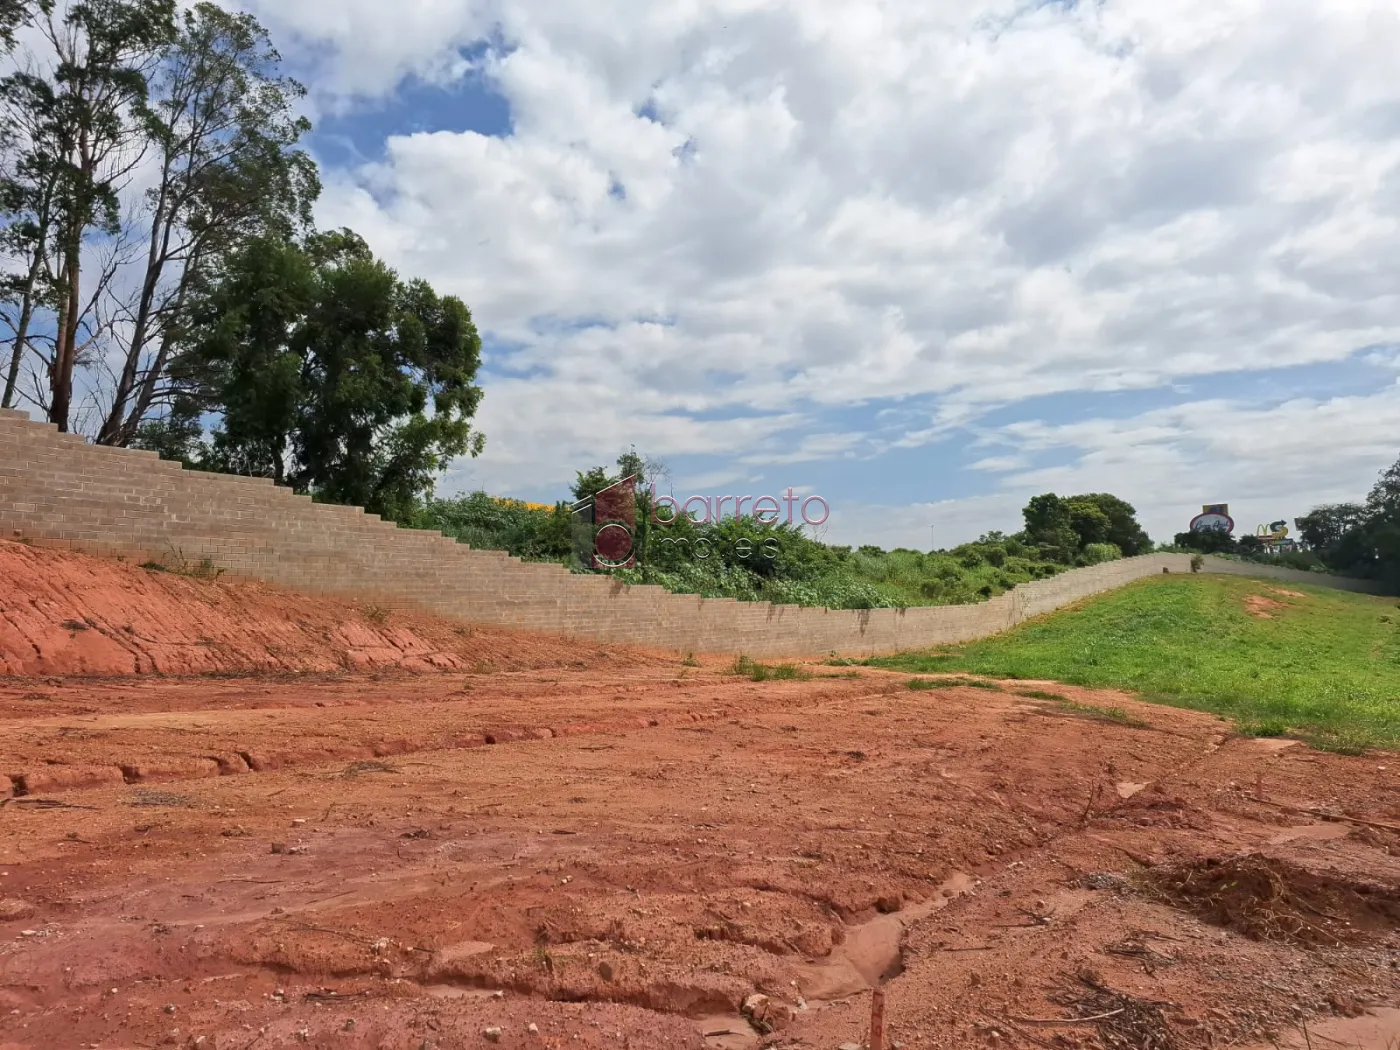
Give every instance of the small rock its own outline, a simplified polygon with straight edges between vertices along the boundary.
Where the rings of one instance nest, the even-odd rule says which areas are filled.
[[[614,975],[614,968],[606,959],[598,964],[598,972],[601,978],[605,981],[612,982]]]
[[[285,854],[287,851],[287,847],[284,843],[278,842],[273,842],[271,845],[270,852],[274,854]]]
[[[496,1000],[501,1000],[505,998],[505,992],[502,990],[495,990],[490,994],[489,998]]]
[[[1093,890],[1109,890],[1118,889],[1126,886],[1126,880],[1121,875],[1107,872],[1092,872],[1084,875],[1079,882],[1085,888]]]
[[[527,1027],[527,1032],[533,1035],[537,1035],[539,1032],[538,1026],[534,1023],[530,1023]]]
[[[482,1034],[489,1042],[499,1042],[502,1034],[502,1028],[495,1026],[485,1027]]]
[[[173,1004],[167,1004],[162,1008],[166,1014],[172,1015],[176,1013],[176,1006]]]
[[[853,1043],[848,1042],[841,1045],[837,1050],[864,1050],[863,1044]]]

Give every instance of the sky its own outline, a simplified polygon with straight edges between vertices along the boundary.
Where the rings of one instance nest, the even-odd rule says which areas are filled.
[[[677,495],[819,493],[831,506],[828,541],[939,548],[1020,525],[1020,507],[1035,493],[1110,491],[1132,502],[1154,539],[1169,540],[1205,503],[1229,503],[1239,531],[1363,494],[1400,452],[1400,19],[1392,0],[941,0],[594,0],[246,0],[310,91],[313,152],[324,169],[319,224],[354,227],[398,270],[466,300],[484,339],[483,456],[453,463],[438,492],[481,490],[543,502],[565,497],[576,470],[613,461],[627,446],[666,462]]]

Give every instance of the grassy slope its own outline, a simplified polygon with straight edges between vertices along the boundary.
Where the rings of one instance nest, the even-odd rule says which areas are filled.
[[[955,648],[874,660],[875,665],[917,672],[963,671],[1009,678],[1056,680],[1079,685],[1116,687],[1137,691],[1147,699],[1223,714],[1237,720],[1244,731],[1262,735],[1297,735],[1321,746],[1351,751],[1368,745],[1400,747],[1400,613],[1394,601],[1316,588],[1229,577],[1173,577],[1151,578],[1021,626],[1008,634]],[[1261,619],[1246,608],[1246,597],[1258,595],[1287,605],[1270,611],[1274,619]],[[1284,587],[1305,596],[1288,598],[1275,590]]]

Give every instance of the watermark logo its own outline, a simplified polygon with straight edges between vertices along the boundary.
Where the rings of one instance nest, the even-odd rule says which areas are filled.
[[[724,504],[732,502],[734,507],[729,516],[745,517],[744,503],[753,503],[746,515],[764,524],[776,524],[782,512],[780,502],[786,504],[785,524],[794,525],[793,504],[799,500],[791,487],[781,499],[770,496],[731,496],[707,497],[696,495],[680,501],[670,496],[657,496],[654,484],[651,488],[651,522],[663,525],[672,524],[685,514],[693,523],[707,523],[721,520],[725,515]],[[829,519],[830,509],[825,499],[815,494],[802,499],[800,513],[801,523],[811,526],[820,526]],[[662,517],[660,513],[664,504],[671,512],[669,517]]]
[[[635,476],[631,476],[573,504],[571,508],[573,543],[576,562],[591,568],[606,570],[635,566],[636,525]]]
[[[635,476],[629,476],[570,506],[575,566],[605,571],[637,565],[638,537]],[[650,524],[663,529],[685,518],[694,525],[716,523],[726,518],[748,518],[765,525],[777,524],[819,526],[827,522],[831,511],[825,498],[815,495],[799,498],[790,487],[784,496],[691,496],[683,500],[669,495],[657,495],[654,483],[650,490]],[[705,538],[670,535],[653,533],[658,553],[683,554],[702,561],[714,556],[713,542]],[[773,562],[780,552],[778,539],[772,535],[756,539],[740,538],[735,541],[734,555],[740,562],[762,558]]]

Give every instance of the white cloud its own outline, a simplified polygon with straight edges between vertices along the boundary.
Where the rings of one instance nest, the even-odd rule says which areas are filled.
[[[985,410],[1052,393],[1152,388],[1212,374],[1341,361],[1364,347],[1400,344],[1400,83],[1393,74],[1400,18],[1391,0],[1180,0],[1066,4],[987,0],[944,6],[909,0],[862,6],[828,0],[659,0],[655,3],[457,0],[302,0],[294,5],[258,0],[251,5],[302,55],[317,55],[319,105],[390,93],[406,75],[445,81],[463,70],[462,47],[494,40],[475,66],[512,104],[512,137],[444,132],[390,138],[381,163],[329,173],[321,221],[354,226],[398,266],[468,300],[483,328],[512,347],[511,364],[541,378],[492,382],[481,415],[489,456],[461,469],[479,484],[560,483],[581,463],[611,459],[627,441],[664,456],[695,452],[765,465],[840,459],[873,439],[826,417],[851,404],[919,406],[881,446],[919,447],[976,421]],[[1011,489],[1102,488],[1137,497],[1157,533],[1176,531],[1180,507],[1222,498],[1264,505],[1356,493],[1394,452],[1395,392],[1365,398],[1214,408],[1198,401],[1131,420],[1007,427],[1004,448],[977,463],[989,483]],[[1021,457],[1039,448],[1074,457],[1071,466],[1026,472]]]
[[[1005,427],[998,434],[1025,455],[1005,457],[1008,463],[1037,454],[1055,454],[1070,461],[1064,466],[1012,471],[1001,478],[998,495],[949,502],[943,506],[948,541],[962,543],[991,528],[1020,529],[1020,509],[1030,496],[1051,490],[1063,494],[1111,491],[1129,496],[1153,539],[1163,541],[1186,529],[1190,516],[1207,503],[1229,503],[1238,534],[1282,518],[1290,523],[1319,503],[1361,500],[1381,469],[1397,457],[1395,435],[1400,433],[1400,384],[1392,384],[1366,396],[1292,400],[1266,407],[1221,400],[1194,401],[1124,419],[1094,418],[1056,426],[1031,420]],[[882,516],[861,511],[857,516],[861,529]],[[990,507],[999,515],[994,522],[982,514]],[[906,526],[903,536],[918,535]]]

